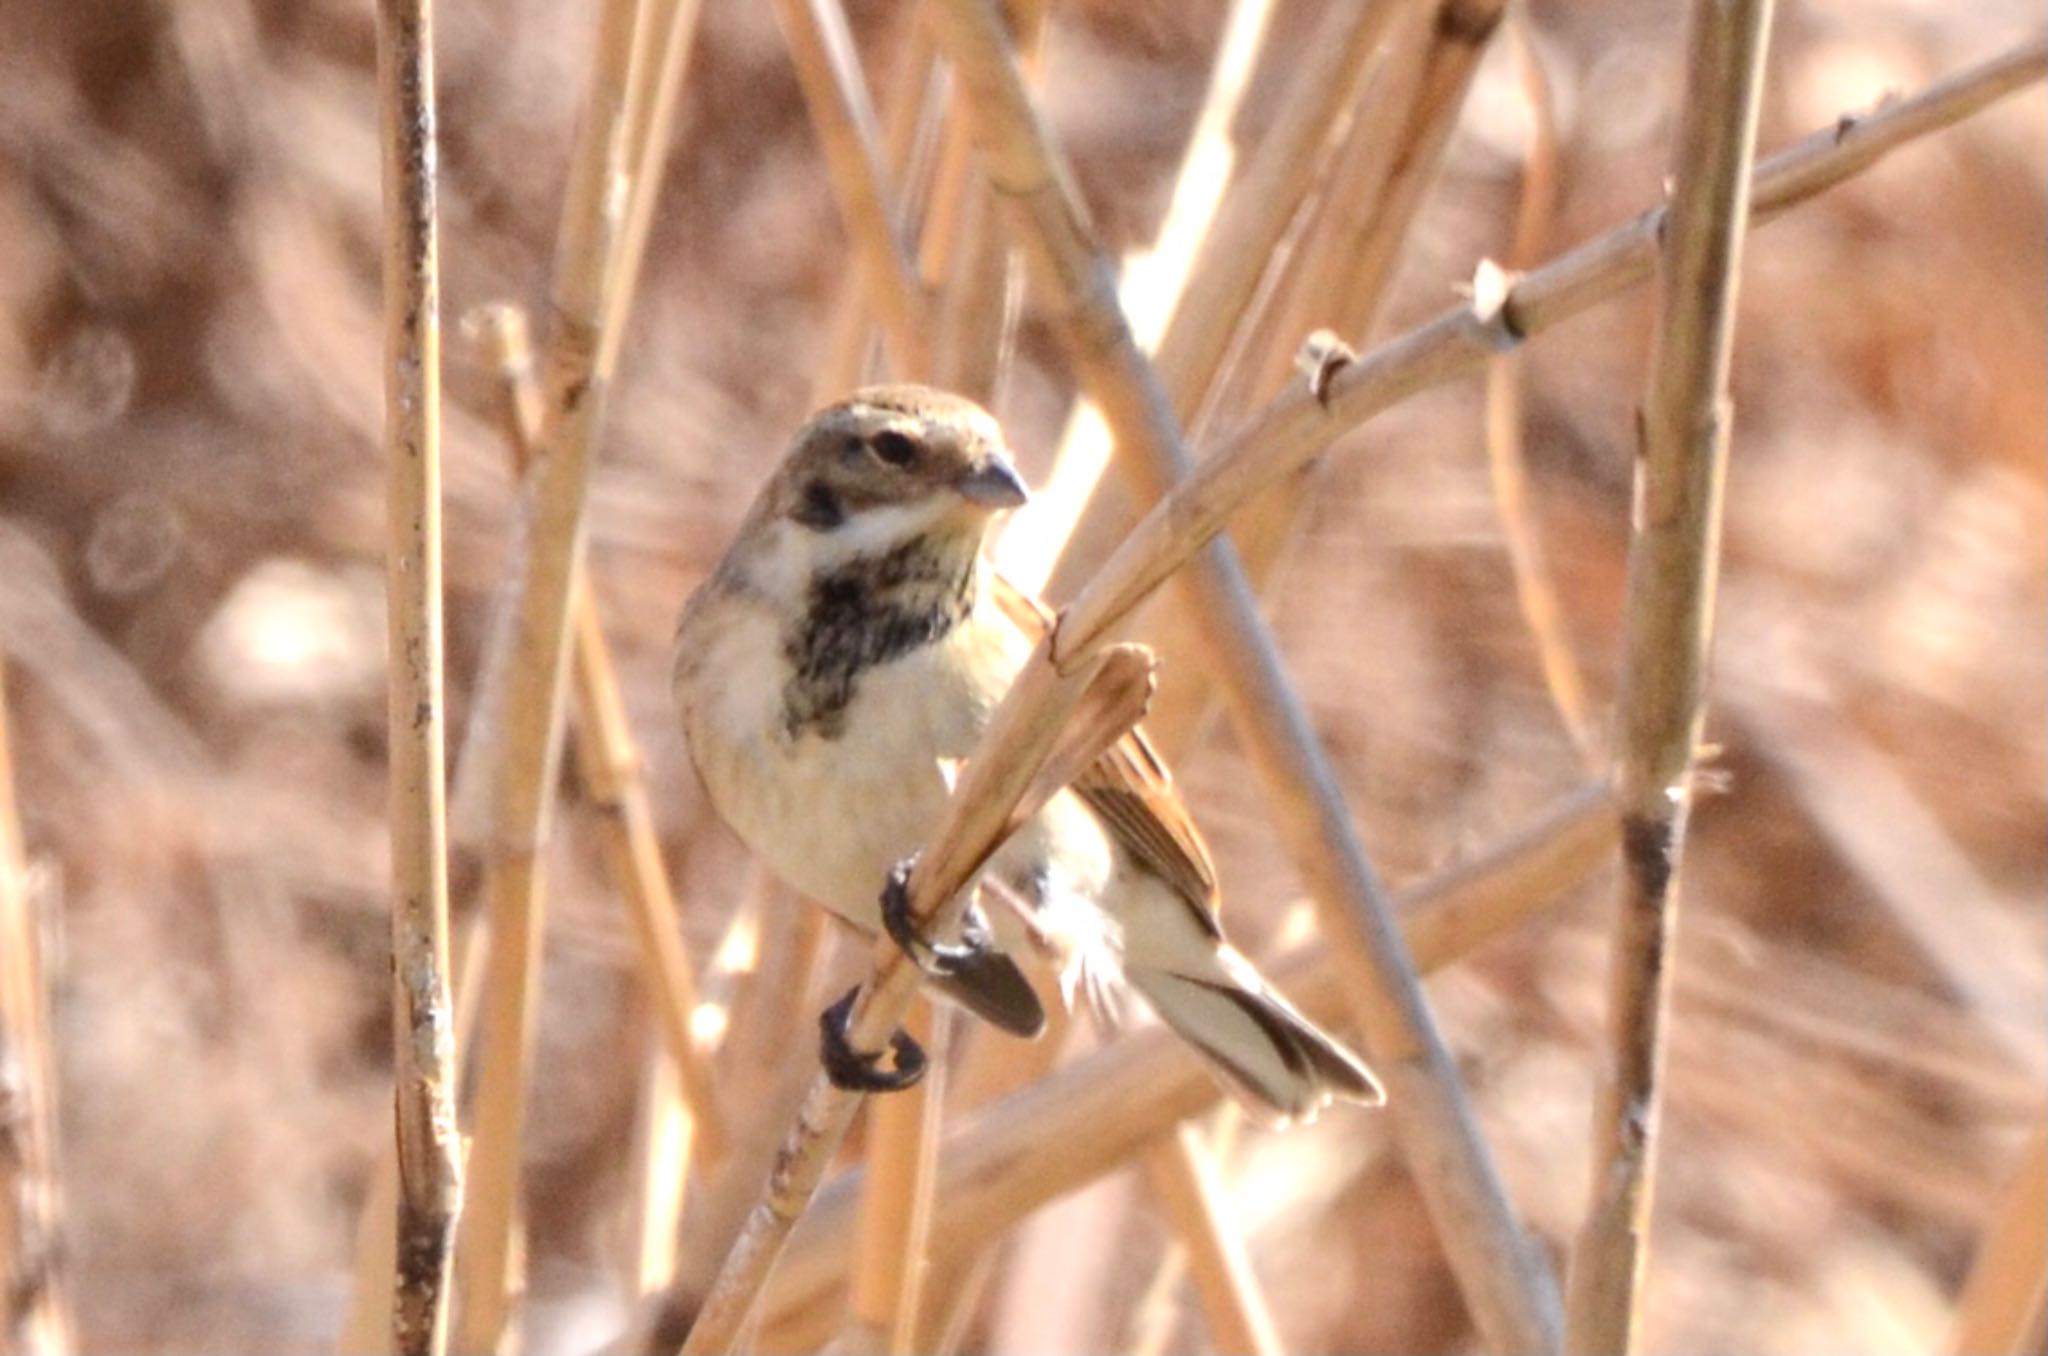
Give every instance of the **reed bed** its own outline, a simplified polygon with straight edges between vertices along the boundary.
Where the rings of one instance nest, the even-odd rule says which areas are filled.
[[[650,0],[355,13],[224,0],[131,16],[25,6],[0,100],[0,213],[19,245],[0,266],[0,926],[0,1315],[13,1348],[551,1351],[2013,1350],[2039,1345],[2046,934],[2038,921],[2048,704],[2033,655],[2043,641],[2041,94],[2048,40],[2016,5],[1927,21],[1699,3],[1535,11],[1487,0],[1163,4]],[[940,380],[996,409],[1041,496],[997,551],[1060,610],[911,875],[913,908],[943,931],[1006,825],[1143,718],[1219,850],[1231,932],[1299,1004],[1373,1056],[1391,1103],[1278,1133],[1238,1123],[1194,1054],[1153,1023],[1058,1018],[1028,1047],[928,1003],[894,947],[851,944],[748,862],[694,787],[666,695],[668,627],[806,406],[876,378]],[[919,1089],[870,1104],[817,1074],[815,1013],[854,981],[853,1042],[878,1051],[907,1022],[938,1066]],[[440,350],[443,298],[475,342]]]

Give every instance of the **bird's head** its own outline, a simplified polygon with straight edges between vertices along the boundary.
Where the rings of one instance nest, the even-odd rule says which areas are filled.
[[[1011,462],[997,421],[973,401],[915,384],[864,388],[818,412],[797,432],[768,499],[770,511],[803,534],[812,534],[815,556],[848,556],[874,553],[919,535],[958,539],[972,550],[979,547],[997,513],[1025,504],[1029,493]]]

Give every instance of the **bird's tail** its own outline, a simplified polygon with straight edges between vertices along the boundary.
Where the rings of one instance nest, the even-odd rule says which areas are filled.
[[[1189,920],[1183,910],[1148,909],[1146,920],[1125,919],[1124,975],[1166,1023],[1203,1055],[1221,1082],[1263,1120],[1304,1121],[1337,1100],[1375,1106],[1384,1102],[1384,1091],[1368,1065],[1311,1022],[1267,984],[1245,957]]]

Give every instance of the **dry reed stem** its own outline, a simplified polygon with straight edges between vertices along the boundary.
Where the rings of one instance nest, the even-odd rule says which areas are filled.
[[[939,1256],[987,1242],[1040,1205],[1124,1165],[1179,1122],[1216,1106],[1225,1096],[1197,1054],[1169,1031],[1153,1027],[1126,1037],[978,1111],[949,1130],[941,1145],[932,1246]],[[1562,799],[1527,828],[1472,860],[1398,892],[1402,926],[1420,966],[1441,969],[1511,929],[1611,860],[1616,839],[1611,804],[1603,787],[1591,786]],[[823,1294],[843,1284],[861,1174],[838,1177],[827,1186],[785,1258],[769,1320],[777,1329],[818,1310]],[[1327,948],[1312,942],[1292,949],[1268,969],[1272,977],[1312,1018],[1326,1021],[1345,1011],[1347,972]]]
[[[1705,702],[1731,407],[1727,392],[1755,139],[1773,0],[1701,0],[1694,5],[1674,162],[1674,185],[1665,229],[1648,393],[1640,417],[1613,779],[1623,843],[1623,872],[1613,944],[1608,1020],[1611,1053],[1595,1100],[1592,1198],[1570,1260],[1567,1345],[1578,1353],[1626,1352],[1637,1346],[1652,1199],[1681,861]]]
[[[377,1159],[359,1212],[352,1256],[352,1289],[336,1349],[343,1354],[386,1350],[392,1322],[396,1235],[387,1225],[397,1207],[398,1169],[395,1139]],[[487,927],[480,911],[473,911],[453,931],[450,945],[454,978],[455,1049],[470,1049],[476,1027],[484,959],[488,950]]]
[[[1210,1346],[1221,1356],[1277,1356],[1283,1347],[1269,1306],[1253,1272],[1248,1253],[1234,1223],[1226,1218],[1216,1168],[1207,1148],[1191,1127],[1182,1123],[1142,1156],[1147,1180],[1183,1244],[1209,1328]]]
[[[1322,913],[1325,927],[1354,968],[1354,997],[1369,1049],[1389,1087],[1389,1113],[1417,1176],[1478,1325],[1492,1345],[1515,1349],[1551,1349],[1557,1340],[1556,1285],[1513,1213],[1389,911],[1384,892],[1363,852],[1333,770],[1283,669],[1248,584],[1226,542],[1209,544],[1187,582],[1211,664],[1274,809],[1274,818]],[[970,104],[993,182],[1015,214],[1034,272],[1077,369],[1118,439],[1120,460],[1141,497],[1157,501],[1191,466],[1163,387],[1134,344],[1110,281],[1040,124],[994,10],[975,0],[953,0],[932,8],[941,51],[950,56]],[[1056,653],[1064,647],[1064,625],[1052,638]]]
[[[1513,282],[1494,309],[1460,306],[1369,350],[1339,368],[1320,400],[1300,383],[1284,391],[1236,430],[1137,525],[1062,616],[1056,647],[1063,664],[1089,652],[1254,496],[1321,454],[1338,438],[1404,398],[1481,369],[1488,358],[1644,281],[1652,271],[1662,208],[1580,246]],[[1870,113],[1846,116],[1761,163],[1750,199],[1754,219],[1763,223],[1861,171],[1901,145],[1950,126],[2048,74],[2048,37],[2036,37],[1932,85],[1911,99],[1889,100]]]
[[[473,1219],[463,1232],[457,1264],[463,1299],[456,1343],[462,1351],[493,1351],[504,1327],[519,1190],[519,1123],[523,1109],[532,1017],[531,963],[538,952],[542,913],[541,859],[553,812],[575,580],[579,577],[589,462],[610,378],[605,330],[624,324],[626,307],[610,290],[622,279],[616,251],[623,239],[634,111],[628,103],[636,33],[634,0],[607,0],[600,10],[588,92],[571,159],[553,281],[539,453],[521,501],[526,553],[516,564],[510,603],[513,637],[504,674],[485,872],[487,903],[493,922],[491,957],[487,965],[485,1035],[476,1085]]]
[[[1074,722],[1097,733],[1097,753],[1140,717],[1151,688],[1150,657],[1136,647],[1112,647],[1082,666],[1056,667],[1048,638],[1027,662],[1013,689],[1024,698],[1002,704],[982,745],[961,774],[941,829],[918,857],[907,884],[912,917],[928,932],[943,936],[957,927],[969,901],[964,888],[1009,831],[1020,802],[1034,790],[1039,769],[1056,754],[1073,751],[1061,743],[1068,719],[1086,707],[1095,720]],[[697,1315],[683,1349],[687,1354],[731,1350],[796,1221],[803,1214],[863,1098],[819,1076],[814,1083],[776,1161],[771,1177]],[[919,986],[919,973],[900,950],[887,940],[877,943],[873,973],[860,987],[847,1022],[847,1039],[854,1050],[884,1052]]]
[[[2035,1124],[1983,1240],[1959,1302],[1956,1326],[1948,1348],[1956,1356],[2016,1356],[2039,1351],[2044,1322],[2048,1324],[2048,1115]]]
[[[59,1228],[61,1205],[56,1109],[56,1073],[49,1026],[49,993],[16,796],[10,736],[5,654],[0,654],[0,1349],[28,1356],[61,1356],[73,1348],[73,1332],[63,1275]]]
[[[454,1102],[454,1047],[448,976],[447,851],[445,808],[439,425],[440,379],[435,107],[431,0],[381,0],[377,35],[385,231],[383,266],[388,534],[389,724],[395,1110],[398,1180],[392,1344],[399,1353],[439,1353],[446,1340],[451,1249],[462,1200],[462,1165]]]
[[[1485,369],[1485,439],[1494,500],[1522,618],[1530,633],[1547,692],[1581,761],[1591,768],[1598,755],[1589,701],[1531,499],[1523,437],[1522,356],[1519,350],[1496,356]],[[1558,141],[1554,100],[1524,10],[1511,10],[1508,30],[1530,122],[1523,163],[1521,194],[1505,267],[1511,272],[1529,268],[1539,257],[1554,212],[1558,189]]]
[[[863,293],[878,316],[893,368],[901,379],[921,379],[931,371],[932,355],[925,300],[918,275],[892,215],[874,114],[843,13],[834,0],[775,0],[776,15],[783,32],[853,250],[856,271],[864,282]]]
[[[729,1148],[729,1138],[709,1064],[697,1047],[691,1024],[698,999],[693,967],[677,926],[679,911],[671,889],[638,744],[633,735],[595,597],[587,578],[577,579],[572,600],[572,673],[578,737],[575,764],[588,798],[599,813],[606,861],[633,923],[645,983],[668,1054],[678,1067],[681,1092],[691,1114],[693,1143],[707,1164],[718,1162]],[[475,317],[476,337],[498,381],[499,420],[516,472],[523,475],[531,464],[539,434],[542,403],[524,311],[512,305],[488,306]]]

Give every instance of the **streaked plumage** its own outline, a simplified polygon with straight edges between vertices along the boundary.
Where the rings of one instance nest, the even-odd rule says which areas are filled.
[[[716,807],[741,838],[791,886],[867,932],[879,929],[879,893],[889,867],[924,844],[943,817],[950,768],[966,757],[1050,618],[1034,601],[999,578],[980,553],[994,514],[1024,498],[994,420],[971,402],[922,387],[865,389],[812,417],[746,517],[730,550],[683,610],[674,683],[692,759]],[[1228,1086],[1266,1115],[1300,1119],[1335,1099],[1377,1103],[1381,1091],[1367,1068],[1289,1007],[1224,940],[1216,917],[1217,883],[1207,848],[1143,734],[1134,730],[1016,832],[984,869],[981,900],[1001,951],[1032,944],[1053,954],[1069,1001],[1078,985],[1104,991],[1120,975],[1206,1057]],[[985,1018],[1030,1035],[1043,1017],[1015,968],[1000,957],[944,986]]]

